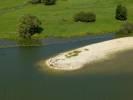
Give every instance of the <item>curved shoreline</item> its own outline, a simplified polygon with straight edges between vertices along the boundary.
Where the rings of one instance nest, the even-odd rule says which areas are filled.
[[[0,48],[4,48],[17,47],[24,47],[31,46],[29,47],[34,46],[42,46],[53,45],[65,43],[72,42],[87,41],[91,41],[91,40],[96,42],[100,41],[98,42],[102,41],[109,40],[115,37],[115,33],[106,33],[108,34],[98,35],[94,36],[96,35],[89,35],[78,37],[63,38],[55,37],[48,37],[44,39],[45,38],[39,39],[35,39],[33,38],[31,42],[33,41],[33,43],[29,44],[28,45],[25,41],[25,40],[21,42],[23,43],[19,43],[19,40],[14,40],[2,39],[1,37],[0,42]],[[40,43],[35,42],[34,44],[34,41],[40,41]],[[97,37],[98,41],[93,40],[96,39]]]
[[[58,55],[54,57],[48,59],[41,64],[41,66],[45,66],[46,65],[50,68],[52,69],[68,71],[77,70],[84,67],[84,65],[91,63],[95,61],[102,60],[100,59],[105,59],[111,54],[117,53],[117,52],[126,50],[131,49],[133,49],[133,37],[125,37],[123,38],[115,39],[102,42],[94,44],[93,44],[86,46],[73,50],[67,52],[61,53]]]

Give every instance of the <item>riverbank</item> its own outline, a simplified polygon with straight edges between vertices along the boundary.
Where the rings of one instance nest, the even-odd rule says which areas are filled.
[[[84,67],[84,65],[94,62],[99,60],[108,58],[110,54],[113,54],[124,50],[133,49],[133,37],[125,37],[123,38],[115,39],[107,41],[94,44],[86,46],[70,51],[63,53],[60,54],[54,57],[50,58],[45,61],[41,62],[40,66],[41,65],[43,66],[47,65],[50,68],[60,70],[68,70],[66,71],[76,70]]]
[[[60,44],[69,43],[73,43],[78,44],[76,43],[82,41],[83,44],[87,45],[89,43],[94,43],[102,41],[109,40],[115,38],[115,33],[107,33],[109,34],[97,35],[91,35],[79,37],[63,38],[57,38],[51,37],[43,39],[44,38],[40,39],[35,38],[37,39],[27,40],[21,40],[23,39],[14,41],[12,40],[4,39],[0,39],[0,48],[16,47],[20,47],[31,46],[42,46],[46,45],[45,46],[49,45]],[[85,45],[81,45],[79,47],[83,46]]]

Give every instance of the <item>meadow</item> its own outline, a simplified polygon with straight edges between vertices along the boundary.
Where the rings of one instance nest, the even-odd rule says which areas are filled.
[[[34,38],[56,37],[74,37],[83,36],[91,34],[96,35],[108,33],[117,31],[125,21],[119,21],[115,19],[115,11],[116,7],[118,4],[122,4],[127,7],[128,11],[128,22],[133,22],[133,0],[58,0],[56,5],[48,6],[46,6],[42,4],[33,5],[31,4],[27,4],[28,0],[2,0],[0,4],[0,38],[15,40],[18,39],[18,35],[17,30],[19,22],[19,20],[23,15],[30,14],[36,16],[41,20],[44,31],[40,34],[35,35]],[[96,13],[97,17],[97,19],[95,23],[90,23],[74,22],[73,20],[73,16],[80,11],[87,11]]]

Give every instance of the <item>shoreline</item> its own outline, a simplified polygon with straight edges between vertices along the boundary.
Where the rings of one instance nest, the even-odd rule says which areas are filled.
[[[40,64],[42,67],[47,65],[50,69],[61,70],[67,71],[71,71],[80,69],[84,67],[84,65],[97,61],[104,59],[107,59],[110,54],[114,54],[118,52],[123,51],[130,49],[133,49],[133,37],[123,37],[125,38],[120,38],[106,41],[93,44],[76,49],[62,53],[61,53],[54,57],[48,59],[44,61]]]
[[[107,39],[110,38],[112,39],[113,37],[114,39],[115,33],[106,33],[108,34],[98,35],[90,35],[75,37],[71,37],[67,38],[66,36],[66,38],[64,37],[60,38],[62,37],[54,37],[40,38],[36,39],[38,38],[33,38],[31,41],[27,40],[21,40],[23,39],[18,40],[20,39],[16,40],[4,39],[0,38],[0,48],[17,47],[24,47],[31,46],[29,47],[34,46],[40,46],[55,44],[62,43],[73,42],[80,41],[78,40],[82,41],[96,38],[106,38],[107,36]]]

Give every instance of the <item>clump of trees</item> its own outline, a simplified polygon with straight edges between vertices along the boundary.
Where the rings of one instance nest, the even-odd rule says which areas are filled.
[[[123,20],[127,20],[127,9],[124,5],[123,7],[120,3],[120,5],[117,5],[115,18],[118,20],[125,21]]]
[[[37,4],[41,3],[47,5],[52,5],[56,4],[56,0],[31,0],[30,2],[33,4]]]
[[[41,21],[35,16],[29,15],[25,15],[20,19],[20,23],[18,29],[19,36],[25,39],[31,39],[31,38],[34,34],[41,33],[42,30],[41,25]]]
[[[96,20],[96,14],[95,14],[91,12],[81,12],[77,13],[74,17],[74,21],[76,22],[80,21],[81,22],[95,22]]]

